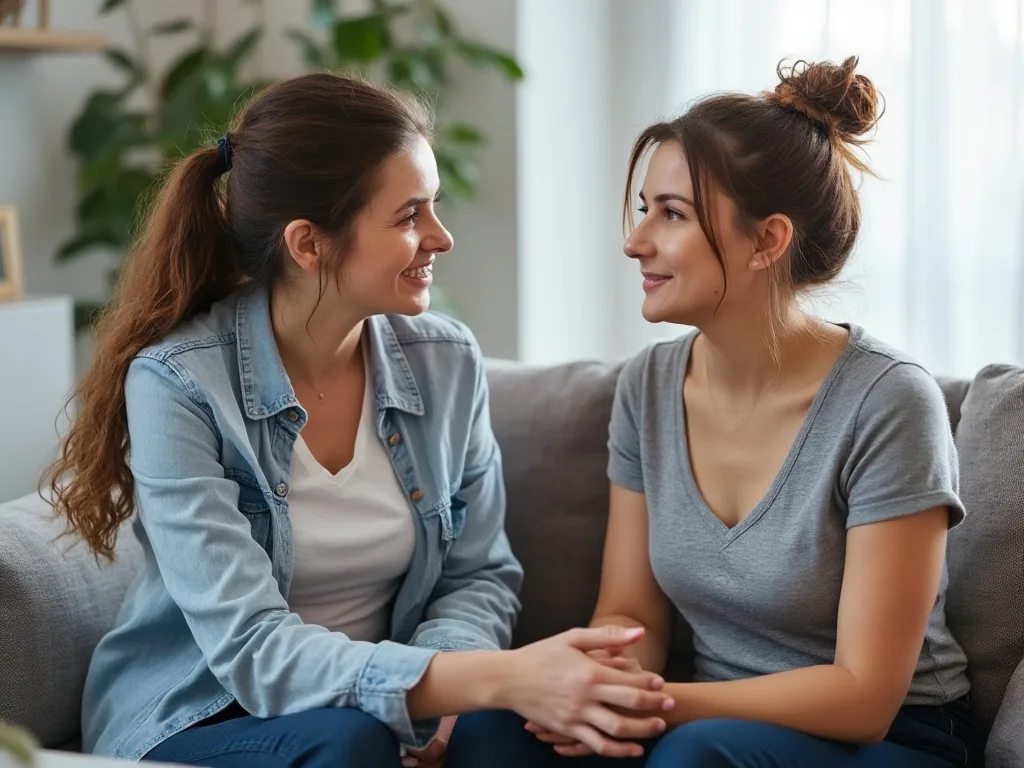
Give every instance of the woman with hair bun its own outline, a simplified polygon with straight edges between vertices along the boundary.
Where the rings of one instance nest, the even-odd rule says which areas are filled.
[[[869,171],[855,151],[879,118],[877,89],[850,58],[840,64],[802,62],[782,70],[775,91],[757,95],[719,94],[698,102],[680,118],[650,126],[638,137],[630,159],[625,216],[631,225],[632,180],[642,159],[650,158],[638,197],[642,220],[629,231],[624,250],[643,277],[645,319],[691,326],[697,330],[645,350],[623,368],[609,428],[611,499],[601,589],[591,626],[643,627],[645,637],[620,653],[592,652],[610,666],[663,673],[673,616],[678,610],[694,630],[694,682],[665,685],[674,702],[662,738],[634,745],[635,762],[653,768],[908,766],[938,768],[981,764],[969,713],[965,654],[944,620],[946,532],[966,516],[958,492],[957,456],[940,388],[924,368],[854,325],[826,322],[800,309],[800,294],[837,278],[853,250],[862,217],[851,171]],[[590,753],[577,739],[504,711],[462,717],[449,750],[448,767],[614,765]]]

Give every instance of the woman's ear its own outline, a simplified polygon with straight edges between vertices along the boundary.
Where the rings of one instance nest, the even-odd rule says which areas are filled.
[[[792,241],[793,235],[793,226],[790,218],[782,214],[773,214],[761,222],[758,226],[758,238],[756,250],[751,258],[750,265],[751,269],[767,269],[785,255]]]
[[[308,273],[315,273],[319,270],[320,253],[315,230],[310,221],[301,219],[291,221],[284,230],[284,241],[291,259],[304,271]]]

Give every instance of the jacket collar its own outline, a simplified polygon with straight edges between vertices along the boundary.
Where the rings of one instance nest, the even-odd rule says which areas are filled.
[[[248,417],[254,419],[267,418],[299,404],[280,357],[271,324],[269,291],[259,286],[240,295],[236,311],[236,337],[242,402]],[[425,412],[421,395],[405,353],[387,316],[377,315],[368,318],[367,325],[370,336],[370,357],[376,410],[395,408],[420,417]]]

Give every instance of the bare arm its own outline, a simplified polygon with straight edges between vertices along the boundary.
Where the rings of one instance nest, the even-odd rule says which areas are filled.
[[[665,689],[676,700],[676,708],[665,717],[670,725],[706,718],[739,718],[771,723],[825,738],[861,744],[875,743],[883,738],[905,698],[910,685],[940,581],[945,551],[948,512],[944,506],[913,515],[853,528],[847,533],[847,554],[839,609],[837,647],[834,663],[738,681],[695,684],[669,684]]]
[[[610,494],[610,507],[599,595],[590,626],[614,625],[645,628],[645,636],[640,642],[624,650],[623,655],[636,659],[642,668],[660,674],[666,665],[671,631],[672,606],[656,581],[650,565],[647,508],[644,494],[623,488],[612,483]]]

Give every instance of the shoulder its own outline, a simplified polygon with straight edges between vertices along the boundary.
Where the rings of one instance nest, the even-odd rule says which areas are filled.
[[[692,331],[675,339],[658,342],[650,345],[624,362],[620,374],[617,388],[621,397],[640,399],[646,393],[655,394],[664,387],[668,386],[673,392],[681,383],[681,377],[684,371],[680,370],[689,354],[689,350],[698,332]]]
[[[211,384],[219,382],[231,386],[239,379],[236,322],[237,296],[231,296],[215,304],[207,311],[190,318],[162,338],[142,349],[135,357],[129,367],[126,385],[137,394],[160,384],[183,390],[196,402],[202,403],[209,399],[206,391]]]
[[[478,349],[476,339],[466,325],[455,319],[430,310],[415,316],[395,315],[387,315],[386,318],[394,332],[398,343],[404,346],[424,344],[449,345],[471,352]]]
[[[856,327],[851,329],[851,355],[844,372],[847,378],[856,378],[863,393],[863,403],[861,409],[889,408],[916,402],[945,410],[945,402],[939,384],[927,369],[911,356],[869,335]]]
[[[387,327],[381,337],[383,343],[396,343],[401,354],[396,359],[406,360],[416,383],[425,396],[433,393],[432,400],[466,396],[486,385],[484,373],[484,359],[476,338],[467,326],[459,321],[435,312],[426,312],[415,316],[393,315],[378,316],[377,321]]]

